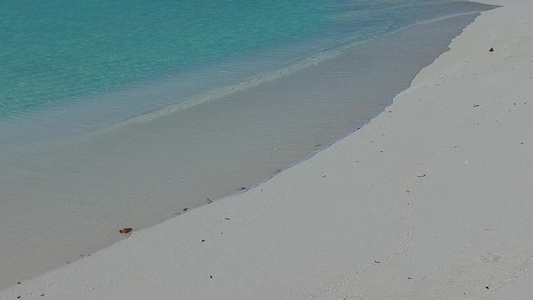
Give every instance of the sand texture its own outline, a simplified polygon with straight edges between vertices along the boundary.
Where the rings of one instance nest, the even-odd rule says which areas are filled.
[[[133,231],[127,239],[67,266],[0,291],[0,299],[369,299],[531,299],[533,292],[533,64],[533,0],[491,0],[483,2],[504,6],[484,13],[451,43],[451,49],[419,73],[408,89],[395,97],[393,104],[367,125],[311,158],[279,174],[268,181],[241,194],[223,199],[142,231]]]

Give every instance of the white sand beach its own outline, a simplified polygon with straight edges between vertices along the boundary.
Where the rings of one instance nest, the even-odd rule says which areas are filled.
[[[484,3],[503,6],[483,13],[450,44],[451,49],[419,73],[409,88],[394,98],[394,103],[367,125],[309,159],[242,193],[193,210],[145,230],[134,230],[129,237],[107,248],[68,265],[0,291],[0,299],[529,299],[533,296],[533,133],[533,2],[529,0],[483,0]]]

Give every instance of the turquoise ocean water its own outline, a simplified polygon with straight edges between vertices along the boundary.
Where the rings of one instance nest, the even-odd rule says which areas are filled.
[[[435,0],[265,0],[253,1],[243,0],[221,1],[206,0],[104,1],[72,1],[52,0],[48,1],[4,0],[0,3],[0,124],[0,142],[5,145],[14,140],[42,138],[105,127],[136,116],[184,101],[196,94],[239,82],[262,73],[290,64],[312,54],[353,42],[364,41],[424,20],[475,10],[476,4],[455,1]],[[42,123],[47,124],[47,132],[42,130]],[[35,131],[31,128],[30,123],[42,131]],[[28,122],[32,118],[37,119],[36,123]]]
[[[18,112],[30,112],[35,108],[57,105],[91,94],[101,93],[145,80],[153,80],[227,59],[247,55],[283,44],[292,39],[304,37],[321,29],[328,20],[329,1],[313,1],[300,5],[294,1],[204,1],[190,0],[170,1],[166,0],[146,1],[53,1],[48,2],[22,1],[3,1],[0,16],[0,39],[4,45],[1,57],[3,88],[0,95],[0,112],[4,117]]]

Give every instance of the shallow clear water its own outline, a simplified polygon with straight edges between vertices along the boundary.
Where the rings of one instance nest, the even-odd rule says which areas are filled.
[[[4,45],[0,60],[3,88],[0,92],[0,112],[4,115],[17,112],[30,111],[35,107],[57,104],[88,94],[102,92],[144,80],[156,78],[186,69],[200,66],[220,60],[249,54],[319,30],[328,18],[326,11],[332,0],[306,1],[305,5],[300,5],[295,1],[276,0],[262,1],[199,1],[195,0],[117,1],[11,1],[2,1],[0,13],[0,39]]]
[[[298,1],[293,0],[231,1],[196,0],[116,1],[71,1],[53,0],[44,2],[4,0],[0,10],[0,41],[3,46],[0,56],[0,140],[4,145],[18,139],[48,138],[61,133],[85,131],[108,126],[123,120],[187,100],[193,95],[238,82],[250,77],[290,64],[303,57],[350,42],[363,41],[402,28],[419,21],[476,9],[474,4],[440,0],[320,0]],[[28,126],[27,117],[46,123],[47,131],[37,122],[33,127],[19,132],[21,126]],[[2,135],[2,127],[12,123],[19,124],[14,128],[4,128],[10,135]],[[33,129],[41,127],[38,135]]]

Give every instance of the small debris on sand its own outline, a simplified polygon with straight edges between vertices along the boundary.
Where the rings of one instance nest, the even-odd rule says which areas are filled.
[[[126,234],[132,231],[132,228],[124,228],[119,231],[119,232],[123,234]]]
[[[490,47],[489,52],[494,52],[494,50],[495,49],[491,48]]]

